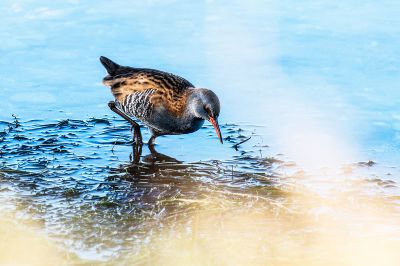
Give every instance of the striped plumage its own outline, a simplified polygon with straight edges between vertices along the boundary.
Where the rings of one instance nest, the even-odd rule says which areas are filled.
[[[218,125],[216,121],[220,110],[218,97],[212,91],[205,89],[196,89],[190,82],[183,78],[173,74],[153,69],[128,67],[119,65],[109,59],[104,57],[100,57],[101,62],[107,70],[108,74],[103,80],[104,84],[111,87],[111,91],[115,99],[115,106],[126,115],[134,117],[143,122],[150,130],[152,134],[151,143],[157,136],[171,134],[182,134],[194,132],[200,128],[205,120],[209,120],[216,128],[218,134],[220,135]]]
[[[156,90],[152,89],[147,89],[145,90],[129,94],[124,98],[126,99],[122,101],[121,108],[124,112],[139,119],[144,119],[150,116],[151,116],[152,113],[151,113],[153,106],[151,99],[151,97],[155,95],[156,94]]]

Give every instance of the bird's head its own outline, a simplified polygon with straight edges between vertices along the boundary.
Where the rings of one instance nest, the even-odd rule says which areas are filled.
[[[193,114],[197,117],[208,121],[212,124],[221,143],[223,143],[223,141],[218,122],[218,118],[220,113],[220,103],[218,98],[216,94],[212,91],[207,89],[202,88],[193,89],[191,99],[190,108]]]

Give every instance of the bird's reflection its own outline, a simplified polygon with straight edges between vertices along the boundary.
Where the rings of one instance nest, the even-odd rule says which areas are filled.
[[[138,163],[140,162],[140,158],[142,153],[142,146],[144,145],[139,145],[134,143],[132,146],[132,153],[130,155],[130,161],[133,163]]]
[[[216,161],[205,161],[188,163],[164,154],[157,152],[154,146],[148,146],[150,153],[142,156],[142,147],[138,147],[134,146],[131,156],[131,161],[112,172],[119,174],[124,181],[128,181],[131,185],[130,192],[134,192],[136,200],[144,204],[148,204],[156,202],[161,199],[175,198],[177,196],[189,199],[196,199],[207,196],[209,192],[215,190],[218,186],[226,192],[234,192],[254,194],[259,190],[263,190],[267,187],[272,190],[275,183],[268,174],[263,172],[266,168],[266,162],[258,157],[246,155],[235,158],[231,161],[226,162]],[[250,164],[252,171],[246,171],[249,167]],[[254,169],[258,169],[258,173],[254,174]],[[240,166],[243,167],[240,169],[233,169]],[[269,162],[267,166],[272,166]]]
[[[161,162],[174,163],[178,164],[182,163],[182,162],[174,158],[164,154],[157,152],[154,145],[149,146],[149,148],[150,152],[152,153],[148,155],[144,157],[143,156],[143,161],[146,162],[153,162],[151,163]]]
[[[147,180],[155,186],[159,181],[163,183],[167,181],[171,183],[177,182],[177,178],[180,179],[185,176],[196,174],[195,165],[184,163],[170,156],[157,152],[154,145],[150,145],[148,148],[150,152],[149,154],[142,156],[143,146],[134,146],[130,158],[130,164],[123,166],[123,171],[129,175],[125,176],[130,180],[141,180],[143,184]],[[185,183],[181,179],[179,182]]]
[[[142,155],[143,145],[133,145],[132,148],[132,152],[130,155],[130,161],[132,165],[136,164],[140,164],[141,158],[143,163],[151,164],[162,163],[178,163],[176,164],[182,163],[182,162],[174,158],[164,154],[157,152],[155,148],[155,145],[150,145],[148,146],[150,153],[151,154],[142,157]]]
[[[157,152],[154,146],[149,146],[150,153],[142,156],[141,151],[148,147],[133,147],[130,162],[116,169],[112,169],[110,177],[113,178],[117,173],[118,179],[123,182],[114,183],[112,188],[109,188],[113,191],[124,191],[121,200],[123,202],[128,202],[132,205],[134,209],[151,209],[161,207],[165,209],[165,213],[174,213],[177,208],[177,202],[171,203],[176,198],[197,198],[207,192],[200,186],[201,182],[197,177],[204,175],[210,177],[215,170],[213,166],[208,164],[188,163],[180,161],[170,156]],[[168,203],[159,204],[164,201]]]

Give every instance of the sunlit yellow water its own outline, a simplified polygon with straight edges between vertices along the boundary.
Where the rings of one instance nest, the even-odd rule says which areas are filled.
[[[307,177],[302,175],[292,177],[301,181],[286,187],[287,195],[284,200],[274,200],[253,195],[211,190],[207,198],[199,200],[173,199],[175,205],[184,205],[194,211],[183,221],[175,221],[155,235],[149,237],[149,242],[142,244],[141,251],[137,254],[125,254],[104,263],[109,264],[134,265],[138,264],[153,265],[397,265],[400,259],[399,222],[399,209],[390,199],[381,197],[378,192],[367,195],[358,192],[371,184],[349,180],[332,184],[326,195],[319,195],[301,185]],[[74,264],[79,262],[74,255],[56,246],[33,224],[26,220],[15,219],[9,214],[0,218],[0,230],[2,238],[0,253],[0,263],[12,265],[24,264],[47,265]],[[351,186],[358,187],[352,191],[347,190]]]
[[[365,197],[337,191],[328,197],[321,197],[306,190],[295,188],[285,202],[272,202],[258,197],[250,198],[232,195],[221,198],[217,195],[210,195],[209,201],[194,203],[198,206],[198,212],[191,218],[190,222],[177,229],[166,229],[152,245],[157,246],[153,252],[146,253],[144,248],[143,258],[133,255],[122,260],[125,262],[148,261],[155,265],[398,265],[400,245],[398,227],[398,221],[393,221],[394,207],[375,196]]]
[[[33,222],[28,220],[23,221],[15,218],[11,213],[2,213],[0,216],[0,265],[66,265],[78,263],[79,259],[73,254],[57,246],[47,237],[37,229],[37,225]]]

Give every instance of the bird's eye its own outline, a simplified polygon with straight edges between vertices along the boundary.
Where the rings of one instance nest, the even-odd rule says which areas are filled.
[[[204,109],[209,116],[213,115],[211,114],[211,110],[209,106],[207,104],[206,106],[205,104]]]

